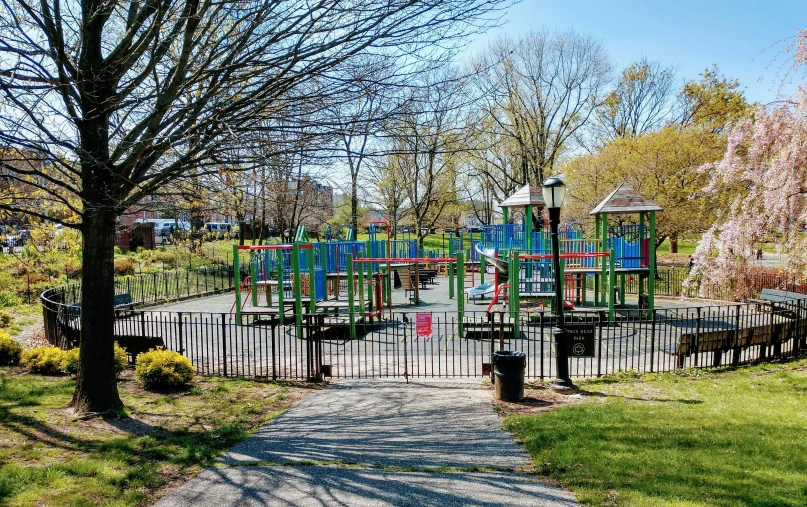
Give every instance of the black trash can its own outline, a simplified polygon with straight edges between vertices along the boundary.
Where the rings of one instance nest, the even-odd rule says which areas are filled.
[[[495,382],[494,381],[496,399],[511,402],[516,402],[524,399],[524,382],[526,366],[526,353],[517,351],[498,351],[493,353],[493,358]]]

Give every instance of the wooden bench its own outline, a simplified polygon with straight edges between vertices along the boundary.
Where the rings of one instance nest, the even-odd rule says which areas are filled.
[[[768,356],[768,347],[773,346],[773,355],[781,355],[781,346],[789,340],[798,338],[798,321],[793,320],[761,326],[741,328],[737,330],[733,329],[688,333],[682,335],[675,353],[678,359],[678,367],[683,369],[686,356],[698,353],[713,353],[712,367],[717,367],[721,366],[723,353],[732,351],[732,366],[739,364],[741,351],[755,345],[761,346],[759,359],[762,360]]]
[[[799,310],[807,310],[807,295],[797,293],[766,288],[761,291],[759,299],[749,299],[750,302],[756,303],[758,308],[765,304],[771,312],[780,314],[786,317],[793,318],[799,318]]]

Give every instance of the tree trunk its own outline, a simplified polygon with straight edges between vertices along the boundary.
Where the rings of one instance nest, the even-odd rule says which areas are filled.
[[[113,339],[114,327],[114,269],[115,215],[112,211],[87,209],[84,214],[83,233],[83,256],[81,314],[81,340],[76,387],[71,405],[79,412],[103,412],[120,409],[123,405],[118,394],[116,376],[114,369]]]
[[[672,235],[669,237],[670,243],[670,253],[678,253],[678,240],[677,235]]]
[[[357,180],[358,174],[353,173],[352,177],[351,200],[351,224],[356,235],[358,235],[358,208],[357,185]]]

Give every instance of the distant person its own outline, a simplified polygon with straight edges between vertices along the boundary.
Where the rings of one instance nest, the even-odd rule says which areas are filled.
[[[763,252],[762,249],[758,249],[756,253],[756,259],[758,260],[762,260],[763,256]]]
[[[693,256],[690,256],[689,263],[689,271],[691,271],[694,266],[694,260]]]

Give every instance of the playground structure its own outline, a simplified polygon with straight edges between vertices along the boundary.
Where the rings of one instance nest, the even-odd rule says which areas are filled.
[[[311,243],[302,225],[298,230],[293,243],[244,246],[234,245],[234,273],[243,273],[239,251],[249,252],[248,273],[235,288],[235,301],[230,309],[238,324],[243,323],[243,313],[276,312],[280,324],[291,318],[300,326],[303,313],[325,313],[325,325],[329,328],[347,329],[351,338],[357,337],[357,326],[371,327],[384,317],[385,310],[392,312],[393,289],[401,289],[411,295],[410,301],[415,304],[420,303],[420,288],[425,280],[434,278],[437,274],[433,266],[451,266],[447,269],[452,285],[457,262],[462,262],[462,252],[456,257],[438,257],[436,252],[422,251],[414,239],[392,240],[389,225],[383,222],[372,222],[369,228],[369,240],[355,241],[355,232],[347,225],[340,226],[335,235],[327,227],[323,241]],[[459,294],[463,290],[461,285],[456,288]],[[383,236],[378,235],[382,231],[387,233]]]
[[[358,336],[358,328],[369,329],[383,321],[387,312],[392,320],[394,289],[404,290],[408,302],[418,306],[425,283],[439,275],[448,277],[448,298],[456,300],[457,324],[459,334],[487,325],[485,316],[465,315],[466,298],[491,297],[484,314],[505,311],[516,333],[520,315],[544,312],[555,298],[550,232],[540,217],[544,203],[540,189],[526,185],[501,204],[504,224],[485,225],[477,237],[470,233],[450,234],[447,253],[423,251],[414,239],[392,239],[389,224],[375,221],[368,226],[369,240],[359,242],[350,225],[340,226],[335,232],[328,226],[320,242],[310,241],[304,227],[298,228],[293,243],[234,247],[235,273],[242,273],[239,250],[249,252],[248,274],[236,288],[235,301],[231,310],[240,325],[243,313],[276,312],[280,325],[291,317],[300,326],[303,313],[324,313],[327,328],[346,330],[352,339]],[[612,322],[616,308],[625,304],[625,288],[628,277],[639,277],[639,308],[647,311],[654,309],[655,236],[656,212],[663,209],[623,183],[591,211],[595,224],[593,236],[586,237],[580,223],[565,224],[560,227],[560,248],[562,292],[567,309],[606,310]],[[638,220],[628,224],[622,215],[638,215]],[[619,224],[609,224],[610,215],[620,215]]]

